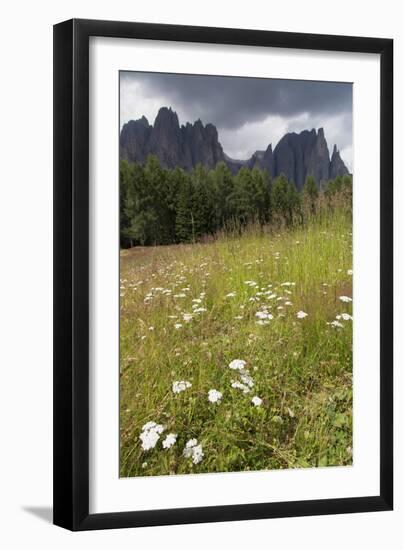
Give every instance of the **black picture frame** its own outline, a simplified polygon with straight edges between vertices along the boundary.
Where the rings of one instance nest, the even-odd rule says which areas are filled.
[[[393,39],[319,35],[249,30],[74,19],[54,25],[54,524],[72,530],[84,530],[224,521],[391,510],[393,506],[393,199]],[[380,490],[377,495],[348,498],[251,504],[93,514],[89,512],[89,230],[89,41],[91,36],[286,48],[381,54],[380,180],[380,240],[381,244],[380,275]]]

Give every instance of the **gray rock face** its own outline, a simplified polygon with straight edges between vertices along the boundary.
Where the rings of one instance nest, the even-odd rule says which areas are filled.
[[[143,162],[146,156],[147,145],[151,134],[152,128],[149,124],[147,118],[143,116],[142,118],[135,121],[130,121],[122,127],[120,138],[120,157],[126,159],[131,162]]]
[[[252,156],[247,162],[247,166],[252,169],[256,167],[262,170],[267,170],[271,175],[274,174],[274,158],[272,149],[272,145],[270,144],[265,151],[256,151]]]
[[[123,126],[120,137],[120,156],[130,162],[145,162],[147,155],[154,154],[159,158],[161,165],[167,168],[181,167],[188,170],[200,163],[209,168],[213,168],[219,162],[224,160],[224,154],[221,145],[218,140],[218,134],[214,125],[208,123],[205,127],[199,119],[193,124],[188,123],[184,126],[180,126],[177,114],[170,108],[162,107],[158,113],[153,126],[149,125],[145,117],[136,121],[130,121]]]
[[[330,166],[329,153],[327,143],[324,134],[323,128],[320,128],[317,133],[314,129],[310,131],[305,130],[299,134],[293,133],[286,134],[279,142],[274,151],[274,169],[275,175],[284,174],[289,180],[293,180],[298,190],[301,189],[307,176],[312,176],[319,185],[329,180]]]
[[[171,108],[161,107],[152,127],[144,116],[140,119],[126,123],[121,130],[120,141],[120,156],[130,162],[144,163],[149,154],[157,155],[163,167],[169,168],[180,167],[186,170],[190,170],[200,163],[208,168],[214,168],[218,162],[224,161],[234,175],[243,167],[265,169],[274,177],[283,174],[296,185],[297,189],[301,190],[307,176],[312,176],[319,186],[330,179],[349,173],[335,145],[331,160],[323,128],[306,130],[298,134],[289,132],[278,143],[274,150],[270,144],[265,151],[257,151],[247,160],[233,160],[225,154],[219,141],[216,127],[212,124],[203,125],[200,120],[180,126],[177,114]]]
[[[343,176],[349,174],[349,172],[342,159],[335,144],[334,147],[330,163],[329,174],[330,179],[333,179],[338,176]]]

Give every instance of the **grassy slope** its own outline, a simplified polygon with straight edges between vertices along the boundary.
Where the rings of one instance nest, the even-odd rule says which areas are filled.
[[[121,253],[121,476],[152,475],[194,472],[217,472],[352,464],[352,321],[342,321],[343,329],[327,325],[340,313],[352,313],[352,304],[339,301],[342,295],[352,296],[352,277],[347,273],[352,267],[351,221],[340,213],[304,228],[265,234],[251,232],[239,238],[221,238],[213,243],[150,248],[137,248]],[[248,395],[231,387],[231,382],[241,377],[227,366],[234,359],[244,359],[255,384]],[[150,420],[165,425],[165,431],[154,449],[143,451],[139,437],[143,425]],[[203,447],[204,460],[196,465],[182,455],[186,440],[196,437]],[[264,306],[275,316],[267,325],[258,325],[255,313]],[[193,386],[176,396],[172,391],[172,383],[177,380],[189,380]],[[179,435],[176,444],[168,450],[162,449],[161,442],[169,431]],[[221,403],[209,403],[206,393],[213,388],[224,393]],[[197,313],[189,323],[182,320],[183,313],[192,313],[192,305],[206,308],[207,312]],[[250,401],[255,394],[264,400],[260,407],[254,407]],[[296,313],[301,310],[309,314],[303,319],[297,319]],[[244,281],[254,281],[259,286],[250,286]],[[194,303],[204,291],[200,304]],[[290,281],[296,286],[280,286]],[[174,323],[181,323],[182,327],[175,330]],[[277,295],[270,299],[270,291]]]

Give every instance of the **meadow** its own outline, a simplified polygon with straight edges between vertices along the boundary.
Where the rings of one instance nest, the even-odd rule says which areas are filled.
[[[121,477],[351,465],[352,461],[352,233],[351,213],[337,208],[323,216],[313,217],[302,225],[294,227],[250,228],[240,234],[223,233],[205,243],[136,247],[121,251],[120,322],[120,473]]]

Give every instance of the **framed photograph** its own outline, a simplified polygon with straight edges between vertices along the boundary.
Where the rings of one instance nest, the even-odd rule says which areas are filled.
[[[392,342],[393,338],[393,41],[386,39],[72,19],[54,26],[54,524],[73,530],[82,530],[391,510],[393,505]]]

